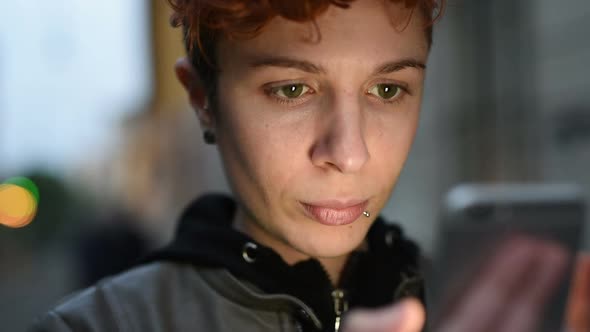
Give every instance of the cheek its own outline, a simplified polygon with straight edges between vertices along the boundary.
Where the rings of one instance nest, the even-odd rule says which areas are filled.
[[[278,121],[271,116],[269,112],[264,110],[264,105],[248,104],[237,105],[226,103],[223,107],[222,119],[218,128],[220,136],[218,143],[230,181],[235,187],[240,186],[241,191],[249,191],[251,195],[254,187],[260,195],[268,196],[281,195],[281,188],[289,188],[300,168],[303,145],[301,140],[302,132],[295,125]],[[249,100],[236,97],[229,100]]]
[[[412,108],[399,111],[395,110],[390,114],[380,114],[371,121],[373,129],[376,133],[371,136],[370,150],[371,156],[375,163],[373,172],[380,175],[373,177],[375,179],[388,180],[380,182],[381,186],[387,184],[389,188],[394,185],[400,172],[408,157],[417,129],[419,117],[419,104],[411,106]]]

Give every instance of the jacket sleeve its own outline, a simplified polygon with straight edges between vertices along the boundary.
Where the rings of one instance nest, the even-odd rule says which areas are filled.
[[[28,332],[73,332],[73,331],[59,314],[53,311],[50,311],[42,317],[37,320],[28,330]]]
[[[30,328],[27,332],[110,332],[135,331],[135,330],[123,324],[125,313],[120,303],[117,302],[115,294],[111,291],[102,287],[92,287],[87,289],[73,294],[67,297],[60,303],[50,311],[42,315]]]

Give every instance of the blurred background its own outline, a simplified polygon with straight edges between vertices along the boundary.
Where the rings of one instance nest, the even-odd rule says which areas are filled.
[[[36,317],[69,292],[87,286],[103,276],[120,271],[130,265],[139,255],[170,240],[180,210],[201,192],[228,191],[215,148],[203,144],[198,124],[173,73],[173,64],[183,53],[180,32],[168,26],[169,10],[164,0],[52,0],[0,1],[0,181],[15,176],[27,176],[38,185],[41,197],[37,217],[26,228],[12,229],[0,225],[0,319],[2,331],[22,331]],[[408,233],[420,242],[427,252],[432,250],[433,231],[443,194],[453,185],[463,181],[577,182],[590,198],[590,50],[587,34],[590,29],[590,2],[583,0],[560,2],[545,0],[450,0],[445,15],[435,28],[435,43],[431,55],[421,125],[413,151],[384,215],[403,224]]]

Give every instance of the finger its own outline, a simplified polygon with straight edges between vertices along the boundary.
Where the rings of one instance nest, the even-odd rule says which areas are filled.
[[[465,297],[460,301],[458,306],[440,327],[440,331],[459,332],[484,331],[489,329],[501,319],[500,315],[505,308],[507,300],[519,289],[526,280],[531,270],[531,265],[535,263],[534,241],[525,238],[519,237],[508,240],[502,244],[483,270],[478,280],[473,284]]]
[[[418,332],[422,329],[425,319],[425,315],[424,308],[417,299],[405,299],[397,303],[386,308],[377,310],[355,310],[348,313],[343,322],[343,332]]]
[[[585,332],[590,331],[590,254],[586,253],[579,256],[577,262],[571,287],[566,312],[566,320],[565,324],[568,331],[575,332]]]
[[[522,289],[516,294],[513,301],[507,304],[500,326],[495,330],[499,332],[527,332],[538,331],[536,328],[542,317],[543,311],[548,300],[554,293],[556,289],[563,277],[569,263],[569,255],[567,250],[560,246],[549,243],[539,242],[537,246],[537,260],[534,271],[530,275],[530,279],[522,285]]]

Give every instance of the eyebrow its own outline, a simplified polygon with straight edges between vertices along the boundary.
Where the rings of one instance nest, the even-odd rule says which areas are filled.
[[[272,57],[261,57],[252,59],[249,63],[251,68],[268,67],[273,67],[290,68],[314,74],[325,74],[327,71],[322,67],[311,62],[287,57],[274,56]],[[426,69],[426,64],[414,59],[409,58],[400,60],[387,62],[381,65],[374,71],[373,75],[381,75],[396,72],[408,68],[414,68],[424,70]]]
[[[325,74],[326,70],[322,67],[305,60],[301,60],[285,57],[278,57],[266,57],[256,58],[250,61],[250,66],[254,68],[263,67],[277,67],[297,69],[306,72],[314,74]]]
[[[426,64],[417,60],[413,59],[402,59],[404,60],[388,62],[380,66],[375,70],[374,75],[380,75],[387,74],[399,71],[408,68],[414,68],[424,70],[426,69]]]

